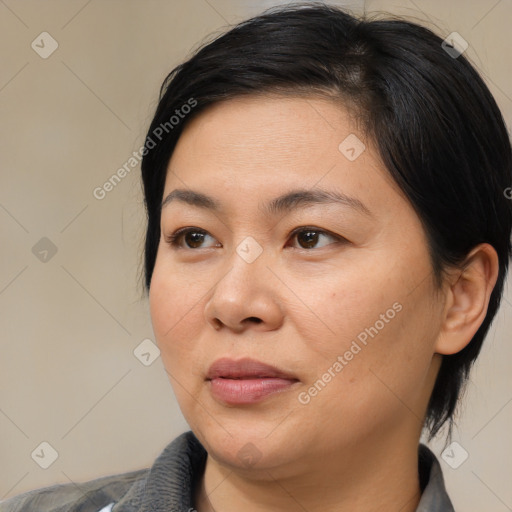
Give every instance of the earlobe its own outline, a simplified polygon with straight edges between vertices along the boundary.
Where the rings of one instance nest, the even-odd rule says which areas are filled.
[[[455,272],[446,292],[447,296],[441,330],[435,346],[435,352],[444,355],[454,354],[462,350],[470,342],[485,318],[491,294],[497,280],[499,268],[499,260],[495,249],[489,243],[482,243],[472,249],[468,255],[461,270]]]

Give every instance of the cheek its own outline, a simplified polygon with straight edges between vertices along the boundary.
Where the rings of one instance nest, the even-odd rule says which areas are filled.
[[[191,281],[185,274],[157,260],[150,287],[149,298],[150,315],[156,339],[166,368],[174,362],[186,360],[194,349],[194,340],[198,340],[202,322],[204,322],[204,316],[201,309],[201,300],[204,293],[204,283],[200,283],[200,278]],[[175,364],[176,368],[181,365]]]
[[[325,400],[320,399],[318,405],[336,409],[340,415],[358,410],[363,414],[385,415],[404,407],[402,400],[414,408],[424,387],[431,361],[434,341],[438,331],[438,321],[432,308],[432,285],[428,279],[421,280],[415,276],[428,274],[429,263],[427,258],[416,258],[415,262],[382,257],[374,266],[367,261],[359,268],[353,265],[348,272],[333,269],[325,276],[315,281],[295,280],[297,296],[307,297],[305,315],[296,317],[306,353],[314,363],[314,370],[310,373],[310,386],[319,380],[330,381],[324,388],[321,381],[317,387]]]
[[[424,404],[422,400],[428,381],[434,342],[437,331],[436,321],[429,312],[428,294],[417,292],[392,303],[388,309],[377,304],[369,305],[370,312],[364,325],[350,321],[350,315],[345,317],[347,332],[351,332],[352,336],[339,337],[332,347],[338,347],[329,354],[331,365],[323,363],[317,370],[317,378],[323,378],[329,367],[337,361],[342,369],[317,396],[320,415],[327,414],[345,424],[350,423],[355,427],[363,425],[370,431],[375,428],[396,427],[401,419],[409,415],[413,422],[422,417]],[[396,295],[392,294],[382,304],[387,306]]]
[[[300,325],[301,337],[308,341],[309,347],[323,357],[348,349],[351,341],[361,333],[363,339],[365,330],[378,322],[379,331],[383,324],[379,316],[388,312],[387,317],[394,318],[396,311],[392,306],[402,295],[393,276],[383,268],[382,262],[373,266],[367,259],[361,258],[360,262],[356,264],[331,266],[316,276],[309,274],[307,279],[297,275],[287,277],[287,282],[291,284],[296,296],[297,308],[294,314],[294,321]]]
[[[199,362],[201,351],[200,343],[201,313],[199,302],[204,291],[198,284],[194,285],[185,275],[157,260],[153,274],[149,295],[150,315],[157,344],[160,350],[161,359],[177,400],[185,417],[195,417],[194,408],[197,402],[191,398],[199,393],[202,380],[198,374],[200,366]]]

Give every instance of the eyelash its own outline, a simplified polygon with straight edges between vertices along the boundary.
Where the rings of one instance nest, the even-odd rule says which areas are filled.
[[[191,232],[204,234],[212,236],[208,232],[202,229],[193,227],[185,227],[178,230],[171,234],[165,235],[165,241],[175,249],[184,248],[188,250],[197,250],[202,248],[182,247],[180,242],[183,236]],[[305,232],[312,231],[318,234],[325,235],[335,240],[335,243],[347,243],[348,240],[338,235],[335,235],[325,230],[317,228],[313,226],[302,226],[289,233],[288,238],[293,237],[300,233]],[[310,251],[316,248],[307,248],[299,247],[300,250]],[[332,245],[331,243],[326,245]]]

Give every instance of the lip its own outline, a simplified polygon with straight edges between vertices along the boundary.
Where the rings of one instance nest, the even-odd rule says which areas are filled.
[[[297,380],[296,377],[273,366],[251,358],[245,358],[236,360],[225,357],[216,360],[210,367],[206,377],[208,381],[216,378],[239,379],[262,378],[277,378]]]
[[[206,380],[209,384],[210,391],[215,399],[223,403],[234,405],[253,404],[261,401],[276,393],[285,391],[300,381],[294,376],[273,366],[254,359],[246,358],[235,360],[228,358],[220,358],[211,365],[206,376]]]

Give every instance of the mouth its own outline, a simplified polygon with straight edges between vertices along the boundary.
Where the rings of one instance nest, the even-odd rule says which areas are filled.
[[[247,358],[239,360],[234,360],[227,358],[221,358],[213,363],[209,369],[206,378],[209,388],[214,399],[224,404],[235,405],[253,404],[261,401],[277,393],[290,389],[300,382],[294,375],[259,361]]]

